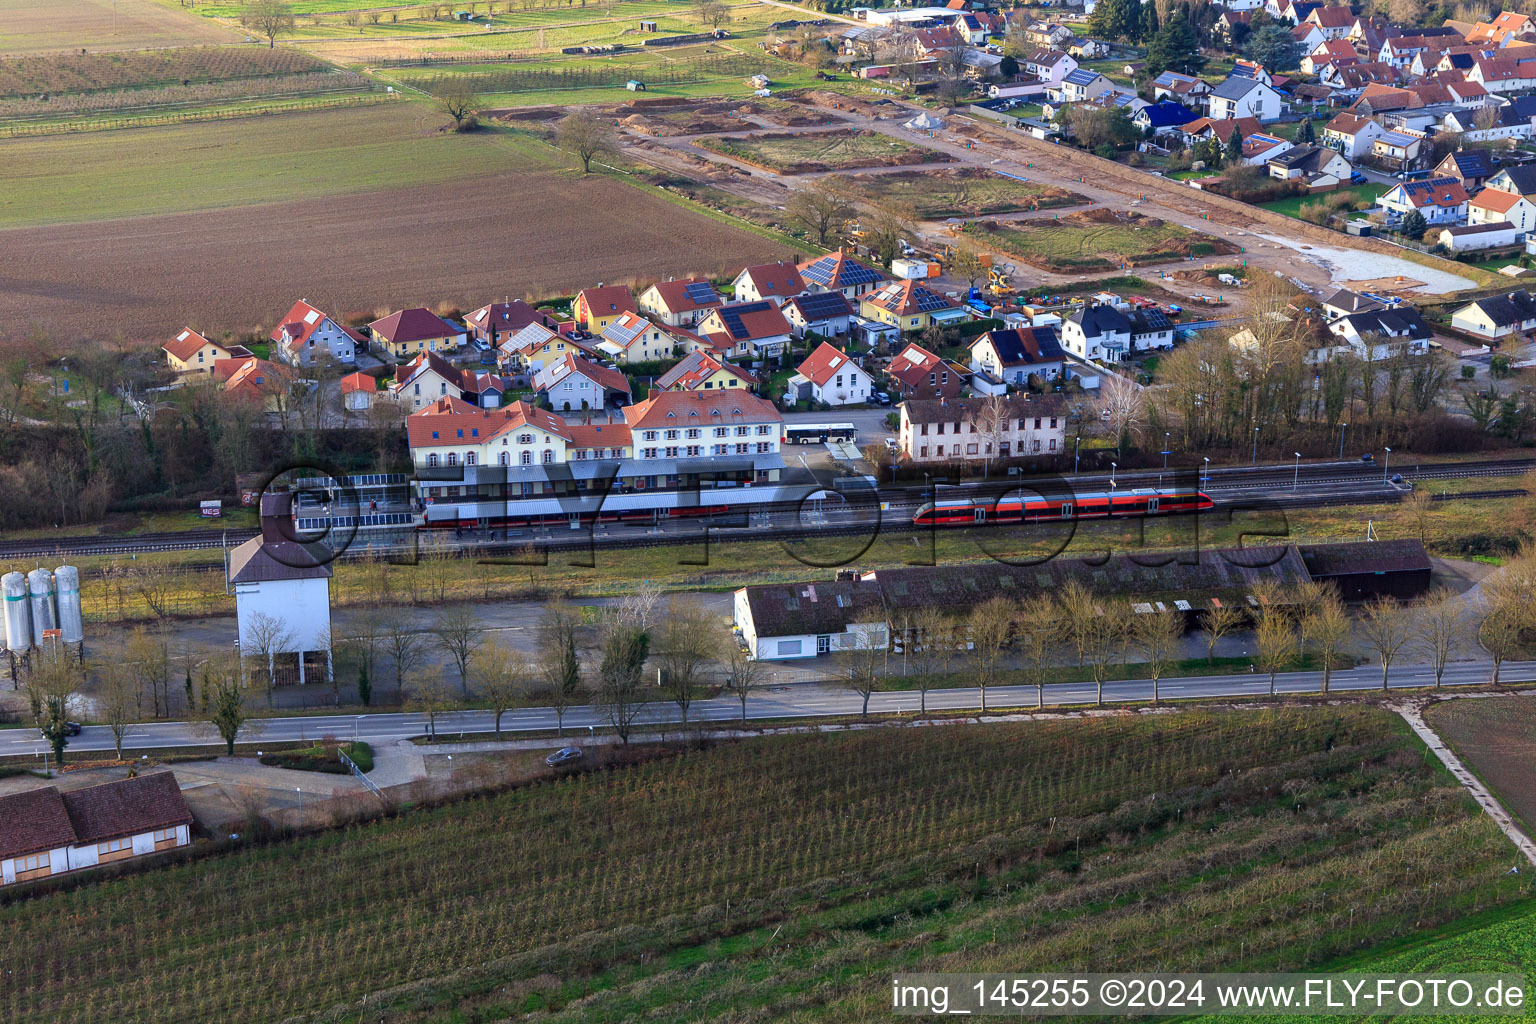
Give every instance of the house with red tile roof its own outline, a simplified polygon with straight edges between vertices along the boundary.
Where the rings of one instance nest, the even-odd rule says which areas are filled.
[[[702,279],[684,279],[656,283],[642,292],[638,300],[638,311],[657,323],[675,327],[694,327],[710,312],[725,303],[710,281]]]
[[[190,845],[193,820],[172,771],[160,771],[64,792],[49,786],[0,797],[0,885],[16,884]]]
[[[1225,146],[1233,131],[1239,131],[1243,138],[1263,130],[1258,118],[1248,117],[1233,119],[1216,119],[1209,117],[1203,117],[1180,127],[1180,131],[1192,140],[1196,139],[1213,138]]]
[[[1523,195],[1485,187],[1469,200],[1467,223],[1472,226],[1505,222],[1524,234],[1536,231],[1536,205]]]
[[[473,370],[456,368],[434,352],[423,352],[407,363],[398,365],[389,386],[391,394],[408,410],[418,410],[445,396],[454,397],[482,408],[493,409],[499,407],[503,393],[508,389],[505,379],[497,375]]]
[[[467,314],[464,319],[473,343],[483,350],[494,349],[529,324],[536,323],[552,328],[556,325],[554,318],[530,306],[526,301],[520,299],[489,303]]]
[[[627,405],[632,399],[631,386],[627,377],[621,372],[580,357],[573,353],[547,364],[534,376],[533,388],[556,412],[596,410]]]
[[[758,383],[758,378],[749,371],[718,358],[710,351],[701,348],[690,353],[655,381],[652,390],[710,391],[735,388],[750,389]]]
[[[211,374],[218,360],[236,358],[242,359],[251,357],[252,353],[242,346],[213,341],[190,328],[185,328],[162,347],[170,368],[178,374]]]
[[[1398,183],[1380,197],[1378,204],[1387,211],[1389,224],[1394,224],[1414,211],[1419,212],[1430,225],[1464,223],[1467,218],[1469,198],[1461,182],[1451,178],[1438,178],[1424,181]]]
[[[1527,15],[1510,11],[1503,11],[1488,22],[1477,22],[1466,37],[1469,44],[1491,44],[1496,47],[1502,47],[1515,40],[1536,37],[1536,26]]]
[[[955,303],[933,291],[919,281],[905,280],[890,283],[863,299],[860,306],[860,313],[865,318],[896,327],[903,331],[921,330],[933,323],[952,323],[967,320],[968,314]]]
[[[378,390],[376,378],[361,372],[355,372],[342,378],[339,383],[343,408],[349,411],[366,411],[372,407],[374,397]]]
[[[791,342],[792,329],[778,306],[771,301],[761,300],[756,302],[732,303],[712,310],[699,323],[696,331],[717,357],[728,357],[755,362],[779,356]]]
[[[354,329],[344,326],[304,300],[297,301],[269,335],[272,354],[281,361],[293,366],[310,367],[321,354],[345,365],[355,365],[357,352],[367,348],[366,337]]]
[[[964,375],[935,354],[915,344],[910,344],[893,358],[886,371],[890,381],[892,394],[904,399],[953,399],[959,397],[964,385]]]
[[[600,285],[593,288],[582,289],[575,298],[572,305],[572,312],[575,319],[588,333],[597,334],[625,312],[634,313],[637,309],[634,297],[627,286],[616,285]]]
[[[823,341],[797,368],[797,373],[788,380],[788,387],[798,401],[807,398],[819,403],[835,406],[869,403],[875,391],[873,377],[842,351]]]
[[[424,308],[416,307],[395,312],[369,325],[376,347],[395,361],[404,361],[422,353],[446,353],[458,349],[466,342],[466,329],[441,318]]]
[[[296,369],[252,356],[241,360],[221,360],[216,369],[215,377],[227,370],[228,374],[223,386],[224,394],[231,399],[244,402],[268,412],[286,412],[291,410],[297,388],[300,383]]]
[[[776,263],[747,267],[738,274],[733,283],[734,298],[736,302],[768,300],[780,305],[805,291],[806,286],[794,262],[781,261]]]

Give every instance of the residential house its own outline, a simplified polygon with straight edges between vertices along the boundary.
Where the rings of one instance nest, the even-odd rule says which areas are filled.
[[[1319,43],[1308,51],[1300,61],[1300,69],[1307,74],[1318,74],[1324,67],[1330,65],[1343,66],[1361,62],[1350,42],[1342,39],[1334,39]]]
[[[1228,142],[1233,132],[1238,132],[1243,139],[1263,130],[1256,118],[1226,119],[1215,119],[1208,117],[1203,117],[1183,126],[1181,130],[1191,143],[1201,139],[1214,139],[1224,147]]]
[[[1415,168],[1430,151],[1425,133],[1409,129],[1392,129],[1383,132],[1372,144],[1371,157],[1377,163],[1397,169]]]
[[[1318,70],[1319,83],[1330,90],[1329,99],[1335,102],[1355,101],[1351,112],[1368,116],[1392,108],[1373,98],[1368,98],[1363,104],[1359,101],[1374,87],[1396,92],[1395,87],[1405,80],[1405,73],[1389,65],[1376,62],[1363,62],[1353,63],[1335,62],[1324,66]],[[1402,102],[1410,102],[1406,95]]]
[[[1061,344],[1066,351],[1082,360],[1109,363],[1117,362],[1123,358],[1130,345],[1130,322],[1125,313],[1110,305],[1088,305],[1077,308],[1061,325]]]
[[[540,369],[533,379],[534,390],[557,412],[577,410],[600,410],[629,404],[632,397],[630,382],[623,373],[569,352]]]
[[[898,444],[903,460],[914,463],[1043,457],[1064,453],[1068,406],[1058,395],[1036,396],[1021,394],[1002,398],[977,398],[946,400],[911,400],[901,403]]]
[[[1189,109],[1202,111],[1206,108],[1211,87],[1205,80],[1173,71],[1165,71],[1151,82],[1154,101],[1167,99],[1182,104]]]
[[[1420,54],[1428,50],[1441,52],[1452,47],[1465,45],[1465,39],[1453,30],[1425,29],[1414,29],[1414,35],[1405,35],[1386,39],[1377,55],[1377,60],[1402,68],[1409,68]]]
[[[267,412],[285,412],[290,410],[301,383],[294,368],[251,356],[218,361],[215,368],[215,377],[223,380],[223,390],[226,398],[246,403],[251,407]]]
[[[0,886],[27,882],[190,845],[193,820],[172,771],[164,770],[62,792],[50,786],[0,796]]]
[[[1477,59],[1472,70],[1466,73],[1466,80],[1482,85],[1490,94],[1523,94],[1536,87],[1536,59],[1517,59],[1500,57],[1488,59]]]
[[[635,312],[624,312],[603,328],[593,346],[597,352],[617,363],[626,365],[672,358],[680,343],[677,335]]]
[[[1488,178],[1485,184],[1487,188],[1520,194],[1536,203],[1536,164],[1505,166]]]
[[[933,353],[915,344],[910,344],[892,359],[886,370],[892,396],[905,399],[928,398],[950,400],[958,398],[964,385],[964,374]]]
[[[373,340],[383,354],[397,361],[403,361],[421,353],[445,353],[453,351],[465,343],[466,333],[464,329],[437,316],[424,308],[417,307],[396,312],[369,325]]]
[[[750,658],[763,661],[813,658],[856,649],[887,650],[889,639],[888,615],[879,582],[855,579],[805,583],[753,585],[734,592],[733,621]]]
[[[601,333],[603,329],[623,314],[637,312],[635,300],[628,287],[600,285],[594,288],[582,289],[573,300],[572,313],[576,321],[588,332],[595,335]]]
[[[1446,155],[1433,169],[1430,176],[1437,178],[1451,178],[1460,181],[1469,194],[1482,187],[1497,169],[1492,162],[1490,150],[1478,148],[1469,149],[1463,148]]]
[[[791,342],[792,334],[790,325],[776,304],[768,300],[727,304],[711,310],[698,324],[697,334],[708,342],[717,356],[728,356],[759,361],[778,357]]]
[[[466,315],[465,323],[474,344],[484,350],[496,349],[505,341],[530,324],[539,324],[553,329],[555,323],[553,318],[535,309],[524,300],[520,299],[487,304]]]
[[[1075,38],[1072,30],[1058,23],[1034,21],[1026,26],[1023,33],[1025,40],[1035,46],[1040,48],[1063,49]]]
[[[372,407],[374,397],[377,391],[377,382],[375,378],[361,372],[355,372],[342,378],[339,383],[343,408],[349,411],[366,411]]]
[[[804,292],[806,287],[797,267],[793,262],[781,262],[749,267],[739,273],[733,283],[735,302],[769,300],[780,306],[791,298]]]
[[[580,339],[556,332],[538,323],[531,323],[501,343],[497,350],[498,365],[508,372],[532,375],[548,363],[563,357],[568,352],[575,352],[589,358],[595,357],[599,352],[594,345]]]
[[[1467,222],[1469,226],[1496,224],[1507,222],[1522,235],[1536,229],[1536,204],[1520,194],[1489,188],[1485,188],[1467,202]]]
[[[179,374],[212,373],[215,363],[222,359],[243,359],[252,357],[250,351],[242,346],[213,341],[187,327],[171,341],[162,346],[168,364],[173,371]]]
[[[432,351],[421,353],[408,362],[397,365],[393,380],[389,383],[390,392],[403,407],[413,412],[431,404],[441,397],[448,396],[482,408],[497,408],[507,387],[505,381],[499,376],[455,367]]]
[[[682,390],[687,391],[710,391],[734,388],[749,389],[757,384],[757,378],[748,371],[718,358],[710,352],[702,349],[690,353],[656,380],[652,387],[652,391]]]
[[[866,266],[838,251],[799,265],[798,269],[809,293],[828,291],[840,292],[846,299],[851,301],[871,292],[884,281],[888,280],[888,275],[880,271]]]
[[[795,338],[804,338],[807,334],[814,333],[828,338],[841,337],[849,333],[853,311],[846,298],[841,291],[812,292],[794,297],[782,306],[781,310],[790,324]]]
[[[1088,61],[1101,59],[1108,56],[1112,49],[1111,45],[1107,41],[1086,37],[1073,39],[1066,47],[1068,53],[1080,60]]]
[[[1302,24],[1316,26],[1321,30],[1327,40],[1344,40],[1353,28],[1358,19],[1349,6],[1323,6],[1315,9],[1303,20]]]
[[[1271,178],[1297,182],[1313,189],[1333,188],[1348,181],[1353,170],[1348,160],[1334,150],[1315,145],[1296,146],[1266,162]]]
[[[1078,68],[1063,77],[1054,91],[1059,103],[1078,103],[1096,100],[1115,91],[1114,84],[1106,77],[1098,72],[1083,68]]]
[[[1058,380],[1064,371],[1065,357],[1053,326],[1027,328],[995,329],[979,336],[970,344],[970,368],[976,372],[983,372],[1009,385],[1025,387],[1033,376],[1042,385]]]
[[[1137,308],[1129,314],[1128,319],[1130,327],[1129,338],[1129,351],[1133,353],[1157,350],[1167,351],[1173,347],[1175,338],[1175,327],[1171,319],[1158,308]]]
[[[1322,29],[1312,23],[1302,23],[1291,28],[1291,35],[1298,53],[1306,54],[1323,44],[1327,42],[1327,35]]]
[[[296,366],[313,366],[318,354],[327,354],[335,361],[349,365],[355,364],[357,351],[367,348],[366,338],[360,332],[342,325],[301,299],[292,307],[287,315],[269,335],[272,354],[281,361]]]
[[[1283,104],[1279,93],[1259,79],[1240,77],[1234,74],[1212,90],[1208,103],[1209,117],[1218,120],[1252,117],[1263,123],[1277,120],[1283,112]]]
[[[1506,247],[1517,245],[1525,234],[1508,221],[1443,227],[1434,237],[1437,243],[1454,253]]]
[[[1214,30],[1224,44],[1231,46],[1238,30],[1237,26],[1242,26],[1245,32],[1251,28],[1253,14],[1252,10],[1236,10],[1229,6],[1217,19]]]
[[[1414,307],[1404,304],[1352,314],[1333,320],[1328,325],[1329,332],[1347,341],[1352,348],[1361,352],[1370,344],[1370,357],[1377,360],[1386,358],[1393,349],[1406,344],[1412,354],[1422,354],[1428,351],[1428,341],[1433,333]]]
[[[1402,182],[1394,186],[1381,196],[1378,205],[1387,212],[1388,224],[1395,224],[1413,211],[1418,211],[1429,225],[1459,224],[1467,220],[1469,197],[1459,181],[1449,178],[1411,182]]]
[[[1486,339],[1494,339],[1536,331],[1536,298],[1522,288],[1505,295],[1479,299],[1453,310],[1450,324],[1455,328]]]
[[[1132,115],[1131,121],[1145,132],[1150,131],[1155,135],[1169,134],[1179,132],[1183,126],[1196,119],[1197,114],[1181,103],[1170,100],[1162,100],[1157,103],[1145,106]]]
[[[1290,151],[1295,148],[1293,143],[1283,137],[1263,132],[1259,132],[1245,138],[1242,147],[1242,163],[1252,166],[1264,166],[1274,159]]]
[[[931,323],[948,324],[968,319],[966,311],[947,298],[933,291],[919,281],[905,280],[890,283],[863,299],[860,306],[860,313],[866,318],[895,326],[904,331],[916,331],[924,329]]]
[[[657,323],[675,327],[694,327],[709,313],[723,305],[723,300],[710,282],[701,278],[660,282],[645,290],[638,299],[639,311]]]
[[[1027,56],[1020,58],[1019,63],[1024,71],[1048,85],[1056,85],[1079,67],[1078,60],[1063,51],[1045,48],[1036,50]]]
[[[1478,22],[1466,36],[1468,44],[1486,45],[1490,44],[1495,47],[1502,47],[1517,40],[1528,40],[1536,37],[1536,26],[1527,15],[1510,11],[1503,11],[1488,22]]]
[[[1531,138],[1533,133],[1532,118],[1528,115],[1523,115],[1512,104],[1498,107],[1475,107],[1453,110],[1445,114],[1441,126],[1446,131],[1460,134],[1464,140],[1471,142],[1485,142],[1506,138],[1521,141]]]
[[[1341,288],[1337,290],[1323,300],[1321,308],[1324,320],[1328,322],[1354,314],[1379,310],[1387,308],[1387,304],[1378,299]]]
[[[786,397],[793,396],[796,401],[808,399],[818,403],[833,406],[861,404],[870,402],[875,391],[873,377],[844,352],[823,341],[797,368],[797,373],[788,379]]]

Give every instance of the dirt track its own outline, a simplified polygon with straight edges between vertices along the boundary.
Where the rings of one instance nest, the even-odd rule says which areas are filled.
[[[788,255],[781,245],[695,214],[609,178],[510,174],[471,182],[220,210],[0,232],[0,331],[28,332],[35,325],[55,334],[161,341],[188,324],[214,335],[270,324],[301,296],[335,313],[451,301],[470,309],[493,297],[567,293],[596,282],[719,272]]]

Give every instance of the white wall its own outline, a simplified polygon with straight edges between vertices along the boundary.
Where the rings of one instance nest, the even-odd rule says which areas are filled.
[[[284,647],[282,653],[324,649],[319,639],[330,627],[329,578],[236,584],[238,630],[242,645],[247,653],[254,653],[249,637],[251,620],[258,614],[264,614],[284,624],[285,630],[292,635],[294,641]]]

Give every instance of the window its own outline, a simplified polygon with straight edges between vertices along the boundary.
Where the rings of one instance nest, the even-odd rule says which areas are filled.
[[[691,428],[686,431],[686,439],[698,439],[701,435],[700,429],[696,428]]]
[[[941,422],[936,425],[936,433],[942,436],[945,432],[945,424]]]
[[[750,444],[744,443],[736,444],[736,454],[744,455],[749,454],[750,448]]]
[[[439,463],[439,456],[435,453],[429,453],[427,460],[427,465],[430,467],[437,467]]]
[[[547,449],[542,452],[542,464],[552,464],[554,461],[554,454],[552,450]]]
[[[1027,428],[1027,420],[1021,417],[1018,421],[1017,429],[1022,431]]]
[[[774,428],[770,425],[761,425],[756,428],[756,433],[759,435],[770,435],[774,432]]]
[[[465,462],[466,466],[475,466],[477,463],[477,455],[473,452],[467,452],[465,458]]]
[[[502,466],[509,466],[510,462],[510,456],[509,452],[503,451],[499,457],[499,464]]]
[[[446,395],[446,383],[440,383],[440,395]]]
[[[1050,427],[1053,429],[1057,428],[1058,424],[1058,417],[1050,417]]]
[[[923,436],[927,436],[928,432],[928,424],[925,423],[920,425],[920,434]]]
[[[577,461],[586,461],[587,457],[587,451],[584,449],[577,449],[574,453],[574,459]]]
[[[1034,429],[1038,430],[1041,429],[1042,423],[1042,419],[1036,416],[1034,423]]]
[[[421,395],[420,382],[413,384],[413,394],[417,395]]]
[[[610,451],[610,458],[619,459],[623,457],[623,448],[612,448]]]
[[[520,465],[532,465],[532,453],[528,451],[524,451],[520,453]]]
[[[644,431],[643,439],[647,441],[653,441],[657,439],[657,432],[653,430]]]
[[[1032,452],[1038,453],[1041,449],[1041,441],[1037,439],[1032,442]]]
[[[526,433],[518,435],[517,440],[519,444],[531,444],[533,441],[533,435]]]
[[[127,838],[120,838],[97,844],[98,857],[132,850],[132,840]]]
[[[644,459],[655,459],[657,456],[657,449],[653,447],[649,447],[644,449],[642,454]]]
[[[689,445],[686,449],[686,453],[688,457],[693,458],[700,457],[702,452],[701,446],[697,445]]]
[[[18,859],[15,863],[17,872],[24,873],[49,868],[51,863],[49,852],[39,854]]]
[[[1049,442],[1049,450],[1054,452],[1057,448],[1057,443],[1056,439],[1051,439]]]
[[[665,457],[670,458],[676,458],[679,450],[677,446],[667,446],[664,450]]]
[[[923,446],[919,448],[919,458],[926,458],[928,454],[928,450],[927,446]]]
[[[802,640],[781,640],[777,642],[777,656],[781,657],[790,656],[795,656],[801,654]]]
[[[736,428],[735,432],[737,437],[749,436],[751,432],[751,428],[743,426]]]
[[[973,456],[978,454],[978,445],[975,443],[971,443],[966,446],[966,453]]]
[[[677,440],[679,436],[679,432],[675,429],[670,429],[665,432],[665,440]]]
[[[729,437],[729,428],[723,427],[718,427],[714,429],[714,436],[718,438]]]
[[[711,453],[717,456],[727,454],[729,446],[724,444],[714,444]]]
[[[453,466],[457,465],[458,459],[458,455],[454,451],[447,454],[447,463],[449,466]]]

